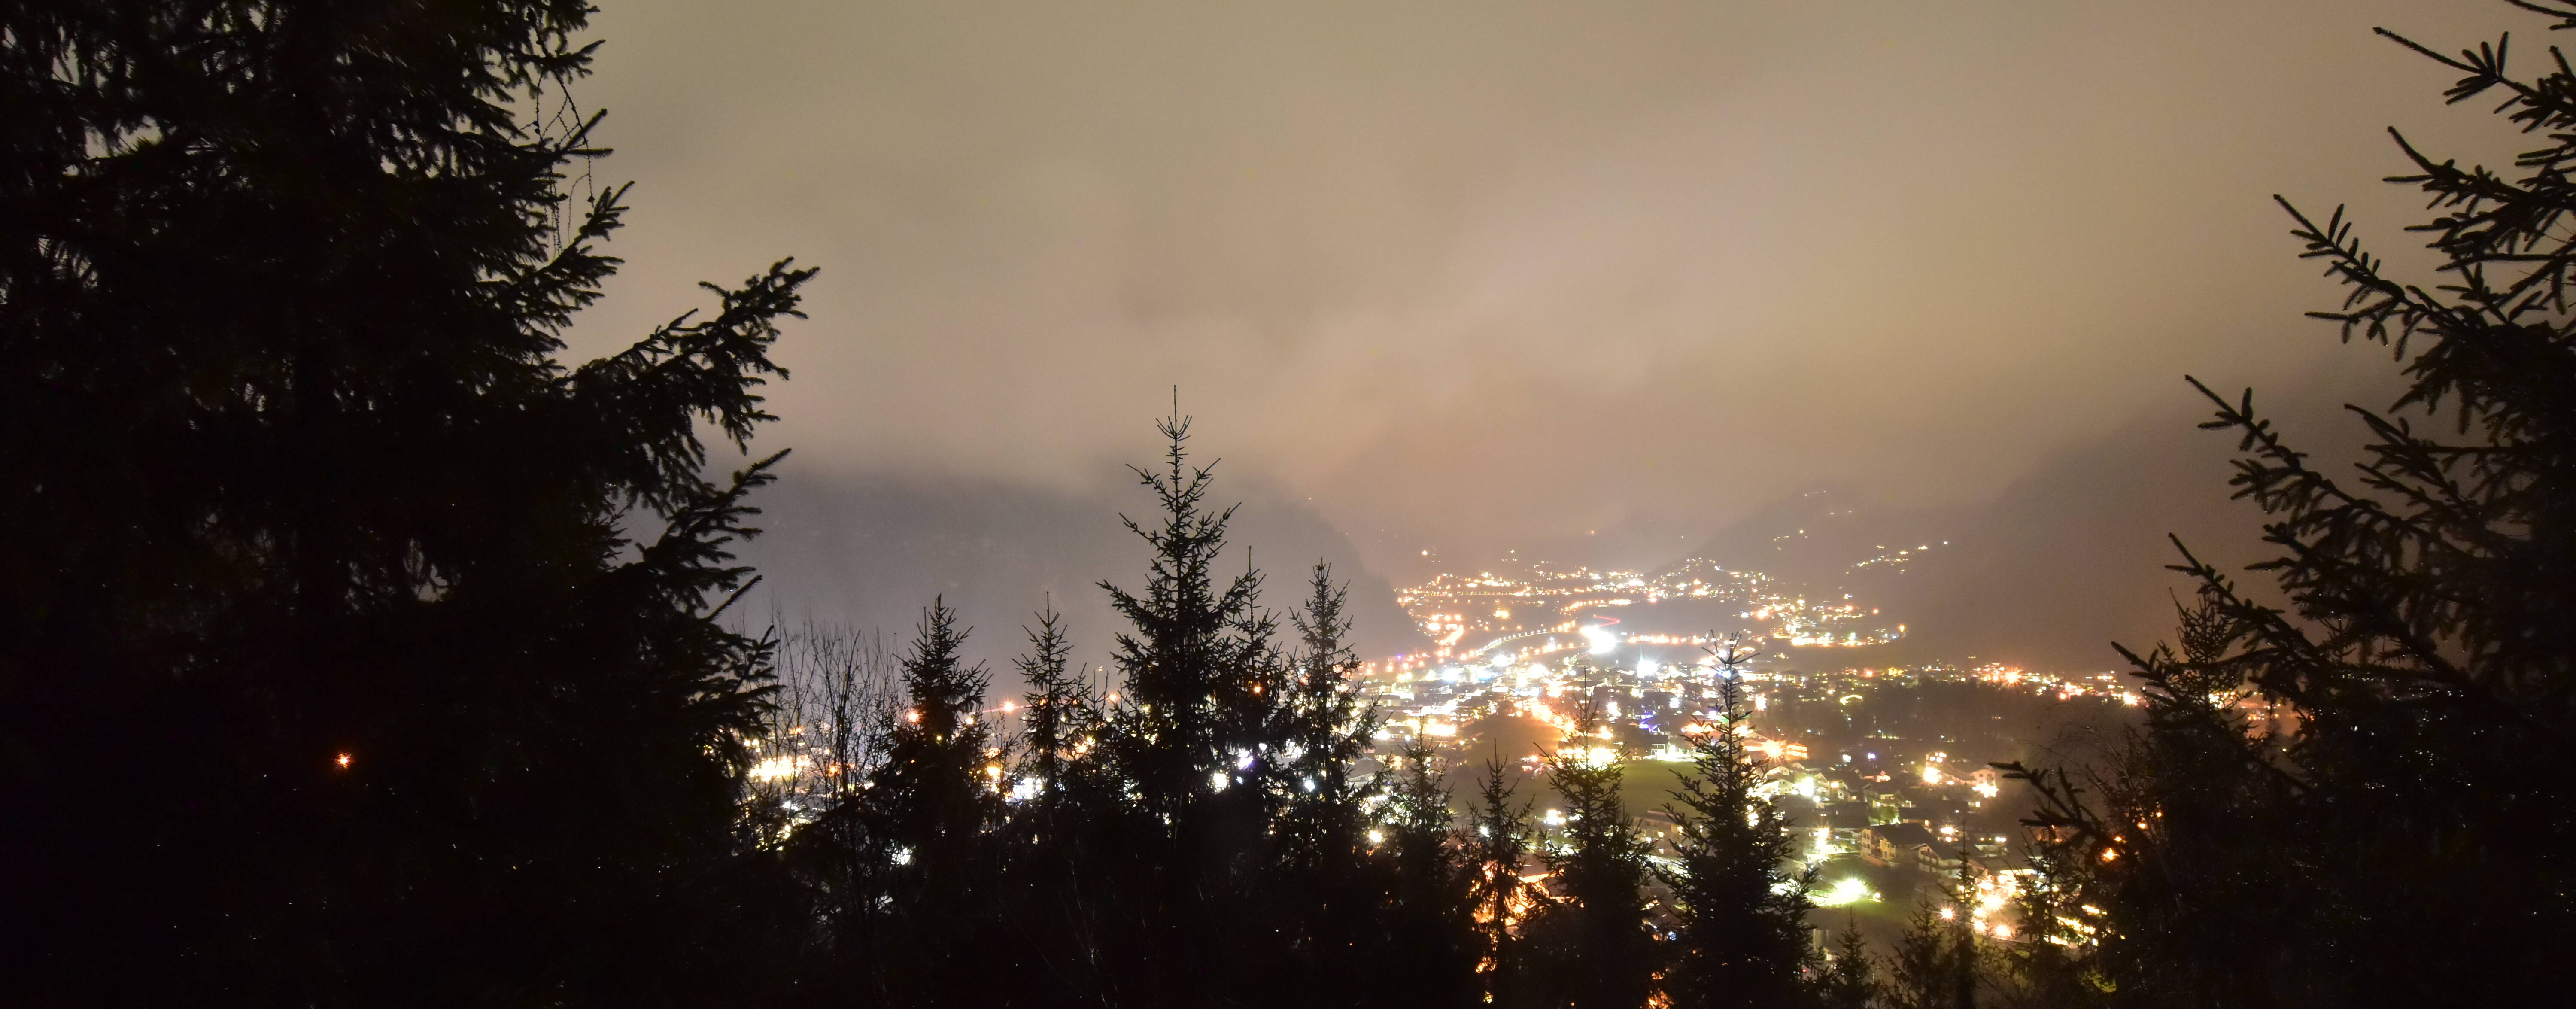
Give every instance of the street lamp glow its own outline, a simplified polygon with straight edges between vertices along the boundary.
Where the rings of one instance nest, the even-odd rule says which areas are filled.
[[[1830,888],[1815,896],[1814,901],[1819,906],[1842,906],[1875,899],[1876,895],[1870,890],[1866,881],[1857,877],[1847,877]]]

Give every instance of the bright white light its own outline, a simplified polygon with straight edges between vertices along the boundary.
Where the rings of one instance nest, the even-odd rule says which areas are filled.
[[[909,865],[913,858],[913,851],[907,847],[897,847],[891,853],[891,861],[897,865]]]
[[[1220,771],[1211,773],[1210,786],[1213,791],[1223,791],[1229,784],[1229,777],[1225,772]]]
[[[1841,906],[1875,899],[1866,882],[1858,877],[1849,877],[1840,881],[1830,888],[1816,895],[1813,901],[1820,906]]]
[[[805,760],[800,756],[776,756],[759,761],[750,769],[749,776],[758,780],[772,780],[795,777],[803,771]]]
[[[1637,675],[1642,678],[1650,678],[1656,675],[1659,666],[1654,660],[1641,658],[1636,668]]]
[[[1385,839],[1383,832],[1377,829],[1373,829],[1368,832],[1367,836],[1370,843],[1374,845],[1383,843]]]
[[[1589,652],[1596,655],[1607,654],[1615,650],[1618,645],[1617,636],[1601,626],[1588,626],[1581,629],[1580,633],[1589,644]]]

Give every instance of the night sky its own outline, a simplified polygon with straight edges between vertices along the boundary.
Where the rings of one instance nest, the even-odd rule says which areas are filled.
[[[1816,485],[1887,505],[1944,504],[1993,496],[2055,454],[2189,402],[2186,371],[2226,386],[2296,386],[2350,351],[2301,313],[2338,296],[2296,252],[2273,192],[2322,212],[2349,201],[2391,252],[2416,204],[2378,178],[2403,170],[2386,127],[2472,159],[2484,109],[2444,109],[2445,71],[2370,33],[2383,25],[2452,51],[2522,24],[2502,5],[2399,0],[1629,3],[891,4],[824,0],[606,0],[594,26],[609,42],[579,100],[608,110],[601,179],[637,179],[631,225],[612,246],[629,264],[575,338],[594,354],[691,305],[692,282],[739,279],[785,253],[824,270],[777,357],[789,367],[763,447],[795,446],[801,473],[856,478],[894,474],[1087,494],[1148,457],[1174,385],[1209,451],[1285,499],[1304,499],[1383,570],[1429,546],[1467,557],[1624,524],[1703,531]]]

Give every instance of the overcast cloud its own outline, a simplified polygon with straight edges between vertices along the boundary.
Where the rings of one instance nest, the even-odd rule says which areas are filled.
[[[579,95],[610,110],[602,177],[638,180],[632,226],[613,246],[630,264],[579,336],[593,353],[689,305],[693,281],[738,279],[786,253],[825,271],[778,356],[796,375],[772,393],[783,422],[764,438],[819,468],[943,473],[1065,487],[1094,486],[1153,451],[1150,425],[1176,383],[1208,450],[1302,495],[1380,556],[1420,542],[1472,553],[1652,514],[1714,525],[1777,495],[1826,481],[1894,501],[1950,502],[1992,493],[2049,455],[2177,400],[2186,370],[2229,384],[2295,382],[2336,349],[2330,332],[2297,316],[2334,296],[2296,252],[2268,195],[2279,191],[2321,210],[2351,200],[2392,248],[2415,204],[2376,180],[2401,168],[2381,129],[2396,124],[2440,147],[2483,131],[2482,110],[2444,110],[2441,71],[2369,34],[2382,24],[2451,49],[2527,24],[2499,5],[2413,0],[1582,3],[1029,4],[603,0],[601,72]]]

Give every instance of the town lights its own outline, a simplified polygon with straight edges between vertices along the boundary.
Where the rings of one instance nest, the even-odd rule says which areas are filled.
[[[775,780],[795,777],[804,770],[805,759],[799,756],[774,756],[755,763],[748,773],[750,777],[756,780]]]
[[[1588,642],[1590,654],[1601,655],[1615,651],[1618,645],[1616,636],[1601,626],[1589,626],[1581,629],[1580,634]]]

